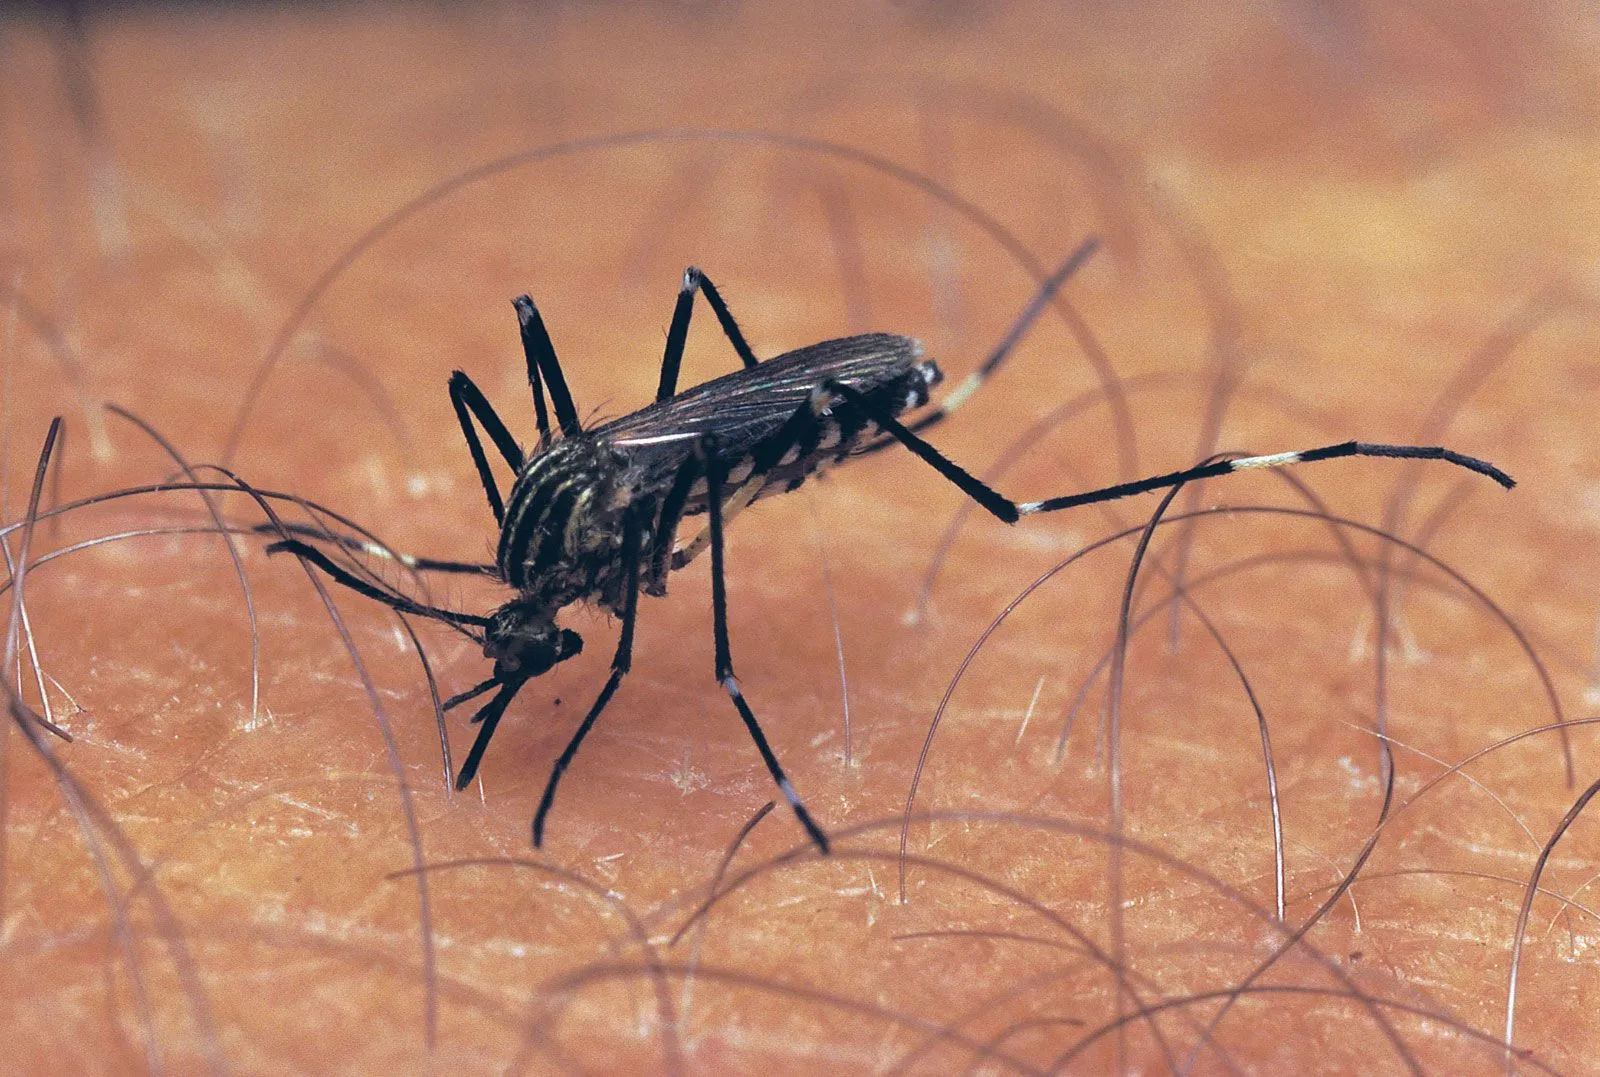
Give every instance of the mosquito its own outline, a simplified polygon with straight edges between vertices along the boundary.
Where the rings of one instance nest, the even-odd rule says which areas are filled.
[[[1099,243],[1090,237],[1049,276],[982,365],[929,411],[932,389],[942,381],[942,372],[913,338],[876,332],[829,340],[759,361],[717,289],[701,270],[685,271],[667,336],[655,402],[633,413],[585,430],[540,312],[526,294],[515,300],[539,438],[526,453],[471,378],[459,369],[448,380],[451,402],[500,532],[493,566],[406,558],[413,568],[486,574],[515,591],[514,597],[486,616],[427,605],[350,573],[309,542],[284,538],[266,549],[297,554],[343,585],[400,611],[453,624],[476,640],[494,666],[490,677],[445,702],[448,710],[492,692],[471,720],[479,730],[455,781],[459,790],[470,784],[510,703],[527,683],[583,650],[582,637],[557,623],[561,611],[578,602],[598,607],[621,619],[620,635],[608,679],[551,770],[532,824],[532,845],[540,847],[560,780],[631,667],[639,594],[666,595],[669,575],[710,549],[716,679],[736,709],[767,769],[811,841],[825,854],[830,841],[789,781],[735,675],[728,627],[724,542],[727,525],[755,501],[797,489],[810,475],[899,442],[1002,522],[1117,499],[1239,471],[1358,456],[1444,460],[1512,487],[1513,479],[1487,462],[1443,448],[1350,441],[1309,450],[1217,460],[1184,470],[1040,501],[1015,502],[976,478],[918,435],[953,413],[996,370],[1069,278],[1092,256]],[[679,393],[678,378],[696,295],[704,297],[743,367]],[[478,431],[479,426],[516,477],[503,498]],[[677,541],[684,521],[703,514],[707,524],[691,541]]]

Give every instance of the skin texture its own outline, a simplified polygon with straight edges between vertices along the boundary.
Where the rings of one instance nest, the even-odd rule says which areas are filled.
[[[1513,493],[1441,465],[1337,461],[1297,472],[1327,511],[1417,542],[1503,607],[1503,621],[1452,575],[1366,532],[1258,512],[1157,530],[1134,596],[1126,656],[1095,676],[1058,762],[1057,744],[1076,692],[1114,645],[1136,534],[1066,567],[995,630],[949,695],[917,794],[903,904],[894,856],[913,773],[941,698],[975,641],[1028,583],[1089,543],[1149,520],[1158,497],[1004,525],[969,518],[919,619],[906,616],[960,496],[906,453],[890,452],[751,510],[732,526],[727,565],[733,656],[747,698],[839,855],[819,863],[782,804],[727,850],[775,791],[713,672],[707,557],[642,603],[633,671],[563,782],[543,852],[529,849],[528,823],[552,761],[604,680],[616,625],[573,610],[587,650],[521,693],[468,792],[448,791],[423,667],[392,614],[331,587],[360,671],[305,572],[249,534],[236,540],[258,628],[259,699],[253,704],[251,619],[229,551],[215,534],[142,537],[70,554],[26,577],[27,610],[54,717],[74,743],[5,735],[0,1015],[12,1069],[460,1072],[1107,1072],[1502,1072],[1515,938],[1518,1069],[1593,1073],[1596,822],[1580,814],[1549,854],[1524,928],[1518,918],[1539,855],[1595,777],[1596,476],[1594,28],[1578,5],[1162,5],[1146,11],[894,6],[470,9],[165,11],[0,20],[0,356],[6,364],[6,519],[20,521],[49,417],[65,414],[67,437],[46,505],[183,473],[109,401],[149,421],[193,464],[225,461],[252,485],[315,498],[416,554],[488,559],[496,535],[444,392],[450,370],[467,369],[525,443],[534,431],[510,297],[537,298],[586,421],[625,413],[649,400],[681,269],[701,265],[719,285],[760,356],[866,328],[917,335],[955,384],[997,341],[1043,272],[1093,232],[1105,245],[1002,372],[933,439],[977,472],[1056,406],[1082,404],[999,482],[1017,498],[1044,497],[1183,466],[1219,450],[1280,451],[1355,438],[1438,443],[1491,459],[1523,481]],[[781,132],[861,148],[923,174],[1004,224],[1016,247],[909,182],[834,155],[752,138],[639,141],[511,167],[443,195],[372,242],[302,310],[309,288],[368,228],[445,178],[536,146],[661,127]],[[206,503],[188,492],[125,499],[38,525],[30,557],[135,528],[211,527]],[[1314,503],[1265,473],[1180,493],[1171,510]],[[416,629],[445,697],[488,673],[471,642],[425,623]],[[699,307],[681,386],[738,362]],[[1277,922],[1272,807],[1252,693],[1268,725],[1281,820],[1286,923]],[[435,602],[484,613],[507,597],[492,584],[446,577],[427,590]],[[1570,721],[1571,772],[1549,728],[1439,780],[1451,764],[1561,716]],[[228,436],[265,354],[280,353],[231,454]],[[1121,385],[1136,444],[1122,437],[1091,352]],[[248,527],[263,514],[234,492],[215,511]],[[1393,739],[1393,800],[1386,804],[1380,726]],[[1180,574],[1192,601],[1175,625],[1165,604]],[[845,654],[851,732],[845,735],[835,628]],[[459,712],[448,723],[458,762],[472,735]],[[1371,844],[1352,890],[1316,914]],[[719,878],[738,889],[690,921]],[[40,706],[25,645],[22,696]],[[1158,1018],[1116,1019],[1165,998]]]

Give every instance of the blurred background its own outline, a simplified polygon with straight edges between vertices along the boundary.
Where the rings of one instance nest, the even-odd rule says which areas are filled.
[[[12,687],[71,743],[19,712],[6,732],[0,812],[0,1012],[16,1071],[887,1072],[1593,1072],[1595,822],[1574,810],[1594,783],[1600,455],[1594,435],[1600,19],[1585,4],[705,4],[88,4],[9,7],[0,17],[0,498],[14,567],[48,420],[65,417],[38,523],[27,540],[26,607],[12,606]],[[1170,514],[1205,513],[1158,529],[1132,593],[1125,660],[1113,659],[1135,540],[1157,498],[1004,525],[961,513],[962,497],[906,453],[863,460],[739,518],[728,553],[733,650],[744,687],[796,785],[839,845],[821,862],[785,810],[712,673],[708,575],[697,563],[642,608],[634,671],[564,781],[545,851],[529,849],[527,824],[551,763],[604,680],[616,628],[596,611],[569,615],[589,646],[518,699],[472,790],[448,791],[433,704],[486,675],[476,646],[335,588],[341,634],[306,575],[248,532],[264,515],[241,493],[123,492],[184,477],[185,466],[112,404],[154,428],[189,466],[331,507],[407,552],[487,559],[497,536],[444,392],[451,370],[467,370],[526,444],[534,434],[511,297],[536,297],[587,422],[628,413],[649,400],[683,267],[707,270],[761,356],[867,329],[915,335],[953,383],[980,364],[1051,268],[1090,235],[1103,245],[999,373],[934,438],[947,454],[1026,499],[1177,469],[1217,451],[1275,452],[1352,439],[1440,444],[1492,460],[1522,481],[1512,493],[1444,466],[1363,460],[1218,481],[1179,494]],[[379,569],[400,587],[472,611],[505,601],[503,588]],[[731,370],[737,358],[700,308],[681,385]],[[1128,527],[1055,574],[987,631],[1038,576]],[[473,734],[459,712],[445,723],[458,760]]]

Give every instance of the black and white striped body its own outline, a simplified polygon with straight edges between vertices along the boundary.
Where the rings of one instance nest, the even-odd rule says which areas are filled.
[[[623,575],[619,561],[624,511],[638,491],[623,481],[629,470],[627,459],[596,437],[562,438],[531,457],[517,476],[509,495],[495,562],[502,579],[519,593],[514,601],[550,615],[575,600],[594,597],[614,609],[620,596],[616,592]]]
[[[897,416],[926,405],[941,376],[935,363],[920,359],[920,346],[909,337],[871,333],[799,349],[703,384],[577,436],[557,439],[527,459],[509,493],[496,562],[501,577],[519,593],[513,601],[529,615],[553,616],[562,606],[586,600],[620,614],[627,568],[621,561],[624,521],[636,512],[642,525],[641,582],[649,594],[665,593],[664,566],[653,550],[664,529],[674,529],[681,518],[707,512],[705,466],[713,461],[721,471],[724,508],[730,515],[761,498],[795,489],[814,473],[841,462],[880,432],[868,413],[872,408]],[[846,385],[871,403],[871,409],[846,401],[828,385]],[[676,484],[687,484],[687,492],[672,496]]]

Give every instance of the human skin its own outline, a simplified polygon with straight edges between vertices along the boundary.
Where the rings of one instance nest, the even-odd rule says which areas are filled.
[[[744,689],[795,785],[837,844],[821,860],[781,802],[728,849],[776,791],[713,673],[708,558],[673,576],[667,598],[642,598],[633,669],[563,781],[542,851],[527,829],[552,763],[604,681],[618,627],[602,614],[570,611],[586,651],[521,692],[467,792],[447,788],[427,681],[410,641],[383,606],[323,581],[351,648],[301,566],[237,535],[259,643],[253,708],[251,615],[223,540],[201,533],[121,539],[29,570],[25,606],[64,743],[12,725],[4,741],[3,1022],[9,1070],[703,1072],[1151,1071],[1500,1072],[1518,914],[1541,851],[1596,776],[1589,690],[1596,617],[1593,268],[1597,254],[1593,62],[1576,8],[1355,10],[1206,5],[1060,15],[1042,6],[777,8],[121,11],[71,27],[41,15],[0,20],[0,354],[8,366],[6,520],[22,521],[49,417],[68,430],[45,506],[182,475],[182,468],[110,402],[152,425],[193,465],[225,463],[249,484],[332,506],[410,553],[482,560],[496,533],[444,390],[452,369],[470,372],[525,444],[535,430],[509,299],[526,290],[539,302],[585,419],[622,414],[649,400],[682,267],[706,268],[762,356],[865,328],[917,335],[954,382],[983,360],[1047,269],[1091,233],[1104,247],[1065,291],[1077,320],[1047,313],[1002,372],[931,438],[976,472],[1058,405],[1084,404],[997,482],[1021,500],[1181,467],[1213,452],[1421,438],[1490,459],[1522,481],[1511,493],[1445,465],[1345,460],[1298,470],[1317,502],[1267,473],[1216,480],[1171,507],[1312,506],[1417,543],[1501,606],[1528,646],[1456,577],[1362,530],[1255,512],[1159,528],[1139,578],[1117,692],[1098,673],[1058,761],[1056,744],[1075,692],[1114,645],[1136,533],[1061,571],[991,635],[938,711],[963,659],[1013,597],[1084,545],[1149,521],[1157,496],[1006,525],[969,517],[920,617],[907,616],[960,494],[908,454],[893,450],[749,510],[730,529],[728,584],[733,658]],[[1549,855],[1522,935],[1513,1027],[1520,1068],[1593,1072],[1593,821],[1580,815]],[[657,128],[783,133],[866,150],[960,196],[1015,234],[1010,251],[958,204],[818,145],[681,135],[527,161],[451,191],[374,240],[298,314],[313,285],[368,228],[444,179],[538,146]],[[29,557],[125,530],[211,526],[198,494],[130,496],[37,525]],[[476,646],[435,624],[412,622],[444,697],[487,675]],[[681,385],[738,362],[700,306]],[[510,596],[492,582],[429,580],[433,601],[484,613]],[[1270,730],[1284,858],[1282,922],[1262,739],[1242,672]],[[918,788],[902,899],[895,856],[913,774],[937,710],[942,718]],[[1120,380],[1137,444],[1122,442],[1086,344]],[[1549,728],[1435,782],[1456,761],[1568,718],[1572,774]],[[231,433],[255,371],[290,328],[235,445]],[[265,518],[243,494],[216,494],[215,511],[246,528]],[[446,717],[458,764],[473,736],[467,707]],[[1180,572],[1191,585],[1176,626],[1164,605]],[[1381,722],[1393,744],[1393,800],[1386,812]],[[849,686],[848,764],[836,630]],[[22,698],[40,706],[25,646]],[[1528,652],[1548,665],[1555,711]],[[1319,909],[1359,862],[1351,892]]]

